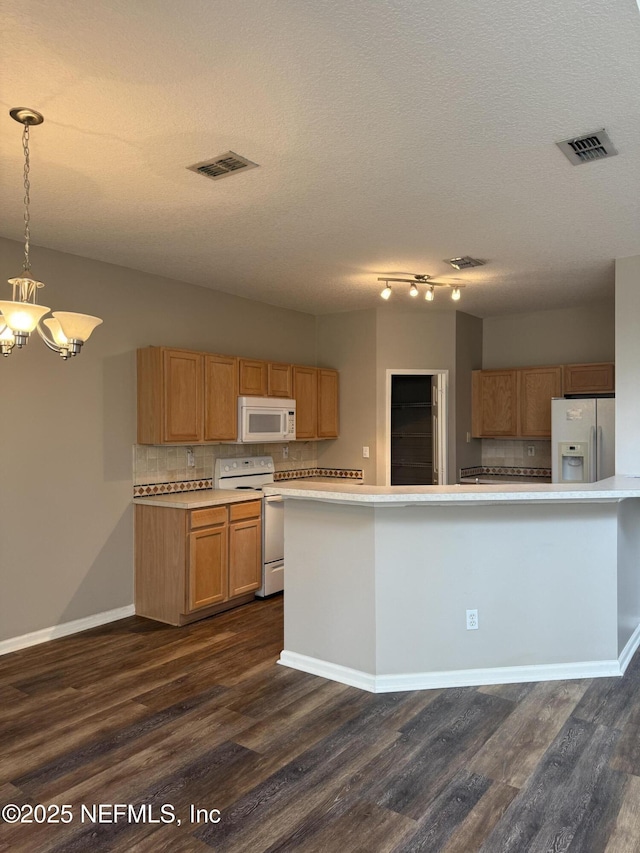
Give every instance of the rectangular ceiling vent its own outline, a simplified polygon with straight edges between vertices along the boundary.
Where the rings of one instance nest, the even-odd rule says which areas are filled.
[[[467,256],[445,259],[445,263],[449,264],[457,270],[463,270],[483,265],[486,262]]]
[[[556,143],[572,164],[577,165],[614,156],[618,153],[605,130],[601,130],[576,138],[569,139]]]
[[[214,158],[186,167],[190,170],[203,175],[213,180],[218,180],[238,172],[258,167],[259,164],[253,162],[239,155],[232,151],[229,151]]]

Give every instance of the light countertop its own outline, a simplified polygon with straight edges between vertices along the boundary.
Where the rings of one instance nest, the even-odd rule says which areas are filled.
[[[570,485],[564,484],[507,484],[493,485],[479,484],[439,486],[374,486],[348,482],[316,483],[305,481],[286,482],[264,488],[264,495],[281,494],[284,498],[329,501],[343,504],[391,506],[415,505],[424,503],[434,505],[464,505],[566,502],[611,502],[633,497],[640,497],[640,478],[619,476],[594,483]]]
[[[212,506],[253,500],[262,498],[262,493],[254,490],[236,490],[206,489],[134,498],[132,503],[141,505],[166,507],[183,509],[187,510],[203,508]]]

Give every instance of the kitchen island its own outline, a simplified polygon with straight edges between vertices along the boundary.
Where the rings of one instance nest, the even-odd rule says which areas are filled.
[[[281,664],[375,692],[511,682],[622,675],[640,639],[640,479],[620,477],[585,485],[469,485],[418,487],[380,487],[343,483],[333,484],[291,483],[277,486],[285,501],[285,640]],[[477,631],[466,628],[466,610],[477,610]]]

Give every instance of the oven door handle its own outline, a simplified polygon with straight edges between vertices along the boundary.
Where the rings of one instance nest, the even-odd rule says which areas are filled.
[[[280,495],[271,495],[269,496],[265,496],[264,498],[265,502],[269,503],[282,502],[284,498]]]

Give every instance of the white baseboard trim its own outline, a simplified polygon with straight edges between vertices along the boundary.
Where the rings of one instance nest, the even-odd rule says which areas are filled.
[[[283,650],[277,663],[288,667],[352,686],[371,692],[376,692],[376,677],[368,673],[297,653]]]
[[[0,642],[0,656],[35,645],[80,632],[131,616],[135,614],[135,606],[131,604],[126,606],[68,622],[5,640]]]
[[[538,681],[565,680],[616,676],[620,676],[624,673],[618,660],[592,661],[556,664],[523,666],[387,675],[374,675],[329,662],[284,650],[281,654],[278,663],[288,667],[319,676],[375,693],[394,692],[452,687],[477,686]]]
[[[640,644],[640,625],[638,625],[619,656],[619,663],[622,675],[625,672],[635,652]]]

